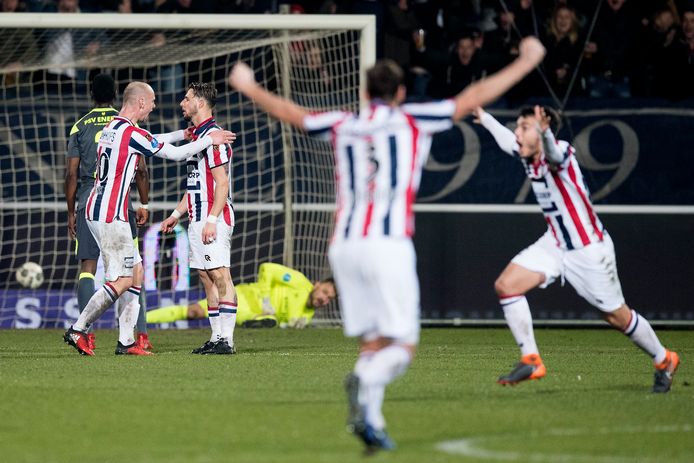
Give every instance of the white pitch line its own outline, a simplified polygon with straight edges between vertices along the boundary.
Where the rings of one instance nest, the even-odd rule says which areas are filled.
[[[487,448],[489,441],[500,440],[516,437],[533,438],[538,438],[546,436],[566,436],[597,435],[647,433],[665,433],[692,432],[692,425],[687,424],[683,425],[658,425],[650,427],[630,426],[619,428],[573,429],[559,429],[540,432],[535,431],[527,434],[505,434],[461,439],[441,442],[434,447],[442,452],[487,460],[535,462],[539,463],[550,462],[573,463],[585,462],[596,463],[629,463],[634,461],[634,456],[629,457],[582,455],[563,453],[547,453],[491,450]],[[638,456],[639,461],[645,463],[656,463],[662,460],[658,458],[645,458]]]

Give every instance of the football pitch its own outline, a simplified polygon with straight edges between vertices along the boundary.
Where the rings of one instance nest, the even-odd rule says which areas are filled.
[[[346,403],[341,382],[356,360],[356,344],[334,329],[278,330],[236,330],[237,356],[198,356],[188,353],[206,339],[207,331],[150,331],[156,357],[117,357],[112,354],[117,337],[114,331],[97,331],[97,357],[82,357],[62,342],[62,330],[0,330],[0,460],[4,462],[327,462],[479,462],[496,461],[533,462],[688,462],[694,460],[694,332],[660,330],[661,341],[679,352],[682,362],[670,394],[656,395],[649,392],[654,374],[649,359],[618,332],[597,329],[581,330],[540,329],[535,332],[548,372],[544,379],[511,387],[500,387],[494,380],[517,361],[518,351],[508,330],[484,328],[476,329],[423,329],[420,350],[410,370],[388,388],[384,410],[390,434],[399,447],[393,452],[363,457],[361,443],[345,431]]]

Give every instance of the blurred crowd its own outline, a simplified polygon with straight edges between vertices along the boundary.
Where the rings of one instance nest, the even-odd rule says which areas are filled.
[[[529,35],[538,35],[548,50],[540,72],[534,73],[513,89],[507,97],[510,103],[534,97],[551,97],[560,101],[567,97],[606,98],[644,97],[677,100],[694,97],[694,0],[352,0],[307,0],[288,3],[277,0],[67,0],[2,0],[2,11],[59,12],[184,13],[262,14],[267,13],[322,14],[372,14],[376,16],[378,57],[392,58],[407,71],[409,94],[415,98],[438,98],[454,95],[470,83],[498,70],[516,57],[520,38]],[[28,45],[32,39],[30,30],[14,30],[12,39],[5,37],[0,67],[19,67],[29,53],[44,54],[46,59],[61,60],[68,58],[55,51],[66,50],[64,41],[76,39],[57,32],[44,51]],[[100,37],[91,35],[86,51],[96,53]]]

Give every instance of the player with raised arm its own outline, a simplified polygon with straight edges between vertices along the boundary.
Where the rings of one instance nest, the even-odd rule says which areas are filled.
[[[158,156],[166,159],[183,160],[211,145],[221,145],[232,141],[235,135],[227,131],[219,131],[206,135],[191,143],[178,147],[159,141],[147,131],[136,126],[137,122],[145,120],[155,106],[155,94],[150,86],[142,82],[132,82],[125,89],[121,110],[102,131],[97,148],[97,170],[93,188],[87,200],[86,215],[88,225],[98,245],[104,260],[106,283],[91,298],[75,323],[64,335],[64,341],[84,355],[95,355],[89,346],[85,330],[109,307],[121,296],[124,306],[119,317],[119,337],[115,354],[151,355],[136,344],[133,331],[139,309],[139,296],[143,275],[141,257],[131,238],[128,222],[128,208],[130,187],[140,156]],[[184,131],[179,131],[166,138],[175,141],[184,139]]]
[[[395,448],[386,431],[382,408],[386,386],[405,372],[413,358],[419,339],[420,300],[414,248],[411,239],[414,232],[413,205],[433,133],[445,130],[484,101],[491,102],[534,69],[546,52],[538,39],[530,37],[521,41],[519,58],[497,73],[468,87],[452,99],[422,104],[402,104],[406,93],[401,69],[391,60],[378,61],[366,74],[366,88],[370,106],[357,114],[344,111],[313,113],[260,87],[256,82],[252,70],[244,64],[237,64],[229,76],[230,84],[273,116],[313,135],[333,141],[338,200],[334,235],[330,245],[329,256],[339,294],[345,335],[360,338],[360,353],[354,369],[345,382],[349,406],[348,429],[362,440],[368,452]]]
[[[161,230],[169,234],[178,223],[181,216],[187,212],[190,220],[188,232],[191,249],[191,268],[196,268],[205,291],[212,335],[201,347],[192,350],[193,354],[232,354],[236,352],[233,337],[237,311],[237,298],[230,272],[231,240],[234,224],[234,215],[231,200],[229,169],[232,153],[231,145],[224,144],[210,146],[195,154],[187,160],[187,191],[172,214],[161,225]],[[213,83],[190,83],[186,93],[180,104],[184,119],[193,123],[192,135],[194,140],[222,130],[213,117],[217,92]]]
[[[75,239],[75,253],[80,263],[80,270],[77,289],[79,312],[81,313],[95,291],[95,276],[100,249],[87,225],[85,214],[87,199],[93,187],[96,169],[97,146],[102,130],[119,112],[112,107],[116,96],[115,81],[111,75],[102,73],[95,76],[92,82],[91,94],[95,104],[94,108],[77,121],[71,129],[68,144],[64,187],[68,213],[68,231],[71,239]],[[135,181],[142,205],[135,211],[131,208],[128,215],[132,238],[137,242],[137,228],[143,226],[148,218],[148,201],[149,183],[147,167],[142,157],[136,170]],[[146,316],[144,292],[140,294],[140,309],[137,322],[137,341],[141,348],[152,349],[146,329]],[[88,332],[88,342],[91,349],[95,349],[95,337],[90,328]]]
[[[489,130],[502,150],[520,159],[549,228],[541,238],[514,257],[495,282],[495,288],[508,325],[521,351],[521,360],[511,372],[500,377],[498,383],[505,385],[544,377],[546,371],[535,341],[530,310],[525,294],[536,287],[545,288],[558,277],[567,280],[584,299],[600,310],[603,317],[610,325],[626,334],[635,344],[652,357],[656,369],[653,392],[668,392],[680,361],[677,353],[664,348],[647,320],[626,305],[617,273],[615,253],[612,240],[596,214],[575,155],[575,149],[566,141],[555,139],[560,117],[550,108],[537,106],[522,109],[517,120],[517,127],[514,133],[480,108],[475,110],[476,121]]]

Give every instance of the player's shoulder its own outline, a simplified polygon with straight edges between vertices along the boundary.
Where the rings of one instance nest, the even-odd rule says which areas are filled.
[[[73,127],[79,127],[95,123],[101,123],[102,125],[106,122],[110,122],[110,120],[117,115],[118,115],[118,111],[114,108],[110,107],[97,107],[93,108],[76,121]]]
[[[320,125],[325,124],[332,125],[343,122],[350,119],[357,119],[357,115],[356,113],[344,110],[332,110],[330,111],[326,111],[310,112],[305,115],[304,122],[310,125]]]
[[[226,130],[217,124],[212,124],[214,125],[210,125],[203,133],[204,134],[208,134],[212,132],[224,130]]]
[[[444,99],[442,100],[434,100],[418,102],[413,102],[405,103],[400,106],[401,110],[405,113],[416,117],[421,116],[437,118],[449,118],[455,110],[455,101],[452,99]]]
[[[94,109],[92,109],[86,113],[76,121],[75,122],[72,127],[69,135],[71,136],[79,132],[86,122],[90,119],[94,112]]]

